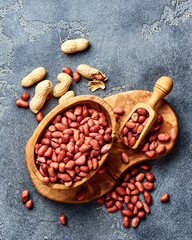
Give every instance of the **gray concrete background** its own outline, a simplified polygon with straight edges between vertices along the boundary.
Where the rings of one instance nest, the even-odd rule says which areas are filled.
[[[92,240],[99,239],[103,240],[124,239],[177,239],[187,240],[192,239],[191,184],[192,186],[191,175],[191,110],[192,86],[191,82],[192,64],[192,1],[164,0],[160,1],[148,0],[118,0],[105,1],[49,0],[45,1],[9,0],[0,2],[0,141],[1,145],[0,166],[0,239],[7,240],[17,239],[22,240],[50,240],[65,239]],[[179,120],[180,128],[179,139],[175,149],[168,156],[152,162],[152,170],[156,177],[155,188],[152,194],[154,200],[151,209],[151,213],[141,223],[137,229],[125,229],[122,225],[122,218],[120,212],[108,214],[105,208],[95,202],[79,205],[57,203],[43,197],[35,189],[30,178],[25,164],[24,155],[25,143],[32,134],[37,125],[34,114],[29,110],[19,109],[15,106],[15,102],[24,90],[20,84],[21,79],[35,68],[41,65],[47,69],[47,77],[55,85],[57,81],[56,76],[61,70],[63,66],[69,66],[74,72],[80,63],[85,63],[100,69],[109,77],[105,91],[99,90],[94,94],[101,97],[107,96],[127,90],[139,89],[152,90],[152,86],[159,76],[168,75],[174,80],[174,89],[167,99],[176,112]],[[63,55],[59,48],[63,40],[78,37],[87,37],[92,44],[87,51],[69,56]],[[34,202],[33,211],[27,210],[20,200],[21,191],[27,188],[30,192],[30,195]],[[88,89],[86,79],[82,79],[78,84],[73,83],[71,88],[77,94],[92,94]],[[57,105],[57,99],[51,99],[43,108],[44,115]],[[166,191],[172,196],[169,204],[160,203],[159,198]],[[59,217],[64,212],[68,218],[68,225],[65,227],[60,224]],[[28,90],[32,95],[34,92],[34,85]]]

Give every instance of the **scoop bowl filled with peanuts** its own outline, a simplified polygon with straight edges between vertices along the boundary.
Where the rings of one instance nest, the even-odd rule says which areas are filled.
[[[43,119],[26,145],[25,154],[26,161],[29,172],[33,180],[41,181],[41,190],[45,188],[45,192],[47,192],[47,187],[62,189],[71,188],[75,188],[85,182],[97,172],[104,162],[112,145],[115,134],[116,121],[115,116],[112,110],[106,102],[98,97],[94,96],[88,96],[82,95],[66,101],[64,104],[60,104],[54,109]]]

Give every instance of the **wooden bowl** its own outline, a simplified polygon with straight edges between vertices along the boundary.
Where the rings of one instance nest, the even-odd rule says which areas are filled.
[[[94,176],[95,174],[100,168],[105,161],[108,155],[108,152],[102,156],[101,160],[98,163],[98,167],[96,170],[92,170],[87,177],[85,177],[81,180],[75,183],[71,186],[67,188],[64,184],[58,183],[50,183],[47,185],[45,185],[41,182],[43,178],[38,169],[35,162],[35,146],[39,141],[43,134],[54,118],[58,115],[62,113],[66,110],[77,105],[87,105],[87,106],[95,109],[100,112],[104,113],[107,119],[108,125],[112,130],[111,137],[112,135],[112,140],[109,144],[112,146],[115,134],[116,124],[115,116],[111,108],[108,103],[107,103],[102,99],[96,96],[86,95],[81,95],[83,96],[78,96],[65,101],[57,106],[48,114],[45,117],[38,126],[26,144],[25,149],[25,159],[28,170],[32,180],[38,192],[44,196],[54,200],[54,195],[49,197],[49,192],[52,192],[51,189],[58,190],[61,192],[61,190],[72,190],[72,191],[80,186]],[[71,191],[67,191],[68,195]]]

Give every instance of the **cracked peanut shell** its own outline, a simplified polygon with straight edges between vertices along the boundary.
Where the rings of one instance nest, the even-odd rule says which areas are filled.
[[[93,92],[99,89],[105,89],[105,85],[104,82],[95,80],[90,82],[89,83],[89,89]]]
[[[101,74],[103,76],[103,80],[101,81],[106,81],[108,79],[105,74],[104,74],[99,70],[88,65],[84,64],[80,64],[77,68],[77,72],[79,72],[83,77],[94,80],[98,80],[93,76],[96,75]]]

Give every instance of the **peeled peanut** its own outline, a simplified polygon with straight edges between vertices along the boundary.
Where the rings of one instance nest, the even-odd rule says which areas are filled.
[[[46,69],[43,67],[39,67],[35,69],[29,74],[21,81],[21,85],[24,87],[29,87],[35,83],[41,80],[45,77],[46,73]]]
[[[16,104],[18,107],[27,108],[29,107],[29,104],[25,101],[21,99],[20,99],[16,101]]]
[[[67,222],[66,217],[66,216],[67,215],[63,214],[59,217],[59,219],[62,225],[66,225],[66,220]]]
[[[69,91],[67,92],[62,96],[59,98],[59,104],[70,98],[74,97],[75,95],[75,93],[73,91]]]
[[[169,201],[170,197],[168,193],[165,193],[165,194],[161,196],[160,200],[161,202],[165,202]]]
[[[79,39],[68,40],[64,42],[61,46],[61,49],[63,53],[69,54],[85,50],[89,45],[89,41],[87,39],[83,38],[77,38]]]
[[[31,111],[35,113],[35,114],[39,112],[39,111],[43,106],[46,100],[47,96],[50,92],[52,88],[52,84],[51,81],[47,80],[45,80],[41,82],[36,86],[35,91],[35,95],[32,99],[30,103],[30,107]]]
[[[105,74],[104,74],[100,71],[97,69],[85,64],[80,64],[77,68],[77,72],[78,72],[83,76],[86,78],[94,80],[102,81],[106,81],[108,79]],[[102,76],[103,78],[100,77]]]

